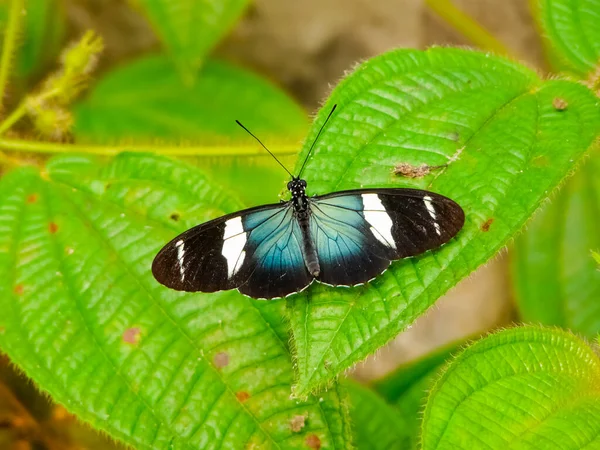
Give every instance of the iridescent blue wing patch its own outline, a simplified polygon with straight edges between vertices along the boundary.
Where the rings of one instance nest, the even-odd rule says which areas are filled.
[[[393,260],[417,255],[442,245],[455,236],[464,224],[464,213],[458,204],[448,198],[431,192],[411,189],[369,189],[338,192],[311,198],[311,234],[316,246],[320,268],[319,281],[329,284],[350,286],[365,283],[384,271]]]
[[[227,215],[195,227],[176,237],[159,252],[152,265],[152,273],[161,284],[176,290],[192,292],[212,292],[236,288],[241,292],[252,297],[269,299],[284,296],[298,291],[309,285],[313,278],[306,271],[301,249],[302,237],[290,202],[257,207]]]

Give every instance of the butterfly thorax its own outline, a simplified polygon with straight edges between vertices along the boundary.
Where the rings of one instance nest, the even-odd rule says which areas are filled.
[[[295,210],[298,219],[308,218],[309,207],[309,203],[308,198],[305,192],[306,186],[306,181],[301,179],[294,179],[289,182],[287,186],[292,195],[292,199],[291,200]]]
[[[318,261],[318,257],[315,246],[310,234],[310,228],[309,215],[310,213],[309,200],[305,192],[306,186],[306,181],[301,179],[294,179],[289,182],[287,186],[292,195],[291,201],[294,208],[294,215],[298,223],[302,236],[302,252],[306,268],[312,276],[317,277],[320,272],[320,266]]]

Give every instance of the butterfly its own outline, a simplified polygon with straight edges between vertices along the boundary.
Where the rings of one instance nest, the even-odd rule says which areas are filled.
[[[314,280],[332,286],[355,286],[369,282],[387,269],[392,261],[417,255],[445,244],[457,234],[463,226],[465,217],[462,208],[453,200],[429,191],[405,188],[355,189],[309,197],[306,193],[307,183],[301,176],[307,160],[320,134],[335,110],[334,106],[310,149],[298,175],[294,177],[263,143],[238,121],[237,123],[261,144],[292,177],[286,186],[291,194],[291,200],[251,208],[232,213],[193,227],[176,237],[159,251],[152,264],[152,272],[157,281],[173,290],[193,292],[212,292],[234,289],[252,298],[269,299],[284,297],[305,290]]]

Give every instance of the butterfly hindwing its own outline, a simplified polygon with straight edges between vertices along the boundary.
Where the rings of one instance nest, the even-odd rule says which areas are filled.
[[[344,191],[311,198],[311,233],[316,245],[321,271],[318,280],[331,285],[356,285],[370,280],[386,269],[391,261],[417,255],[446,243],[461,229],[464,222],[464,213],[458,204],[443,196],[426,191],[407,189],[369,189],[363,190]]]
[[[153,263],[152,270],[155,277],[162,284],[173,289],[191,292],[212,292],[237,288],[243,293],[256,298],[272,298],[284,296],[302,289],[312,281],[305,269],[299,242],[301,238],[297,224],[293,217],[293,207],[288,203],[262,206],[234,213],[197,226],[176,237],[159,252]]]

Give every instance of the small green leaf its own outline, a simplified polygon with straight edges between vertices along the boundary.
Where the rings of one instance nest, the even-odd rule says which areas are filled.
[[[594,140],[600,128],[600,113],[597,98],[581,84],[560,80],[542,81],[528,69],[498,57],[463,50],[435,48],[427,51],[397,50],[373,59],[362,65],[336,88],[316,119],[300,158],[305,154],[333,105],[338,103],[338,108],[322,134],[306,167],[305,175],[310,195],[361,187],[404,187],[425,188],[452,198],[462,206],[466,215],[466,222],[457,239],[438,250],[394,263],[388,271],[366,286],[348,289],[317,286],[289,302],[289,312],[295,344],[299,375],[295,392],[300,397],[322,386],[384,344],[408,326],[446,291],[495,254],[521,226],[565,176]],[[435,166],[449,164],[421,178],[403,178],[391,173],[398,163]],[[557,109],[557,98],[569,106]]]
[[[581,76],[585,76],[596,68],[600,62],[600,16],[600,0],[540,0],[532,3],[534,7],[534,14],[540,23],[552,56],[557,58],[558,66],[566,70],[571,71]]]
[[[324,448],[346,448],[350,445],[344,395],[336,386],[324,395],[301,402],[290,399],[293,372],[286,338],[281,335],[285,302],[272,302],[267,309],[257,307],[257,302],[233,291],[210,294],[183,294],[168,289],[154,281],[149,267],[158,249],[185,228],[238,208],[241,204],[187,164],[144,154],[123,154],[105,164],[87,157],[67,156],[51,160],[43,174],[28,168],[13,171],[0,179],[0,308],[0,347],[37,385],[84,420],[139,449],[258,448],[305,448],[306,439],[318,440]],[[297,416],[306,416],[306,426],[293,432],[291,422]]]
[[[350,380],[344,384],[350,396],[351,406],[351,416],[354,427],[355,439],[354,443],[357,449],[366,450],[409,449],[408,426],[403,417],[379,395],[368,388]]]
[[[454,360],[430,394],[423,421],[422,450],[445,449],[547,449],[576,450],[584,448],[597,448],[600,444],[600,395],[598,388],[600,377],[600,362],[596,354],[585,342],[566,332],[541,328],[526,327],[504,331],[477,342]]]
[[[595,153],[573,178],[568,181],[558,194],[528,226],[526,232],[517,239],[512,260],[512,270],[517,302],[522,318],[527,321],[565,327],[591,338],[600,333],[600,273],[591,253],[593,249],[600,248],[600,236],[598,225],[600,214],[600,158]]]
[[[190,81],[195,79],[195,73],[214,46],[232,27],[241,15],[249,1],[243,0],[131,0],[135,5],[142,9],[161,40],[170,53],[185,77]]]
[[[418,360],[405,364],[383,378],[373,383],[373,389],[386,399],[388,403],[394,405],[404,420],[406,429],[405,433],[409,439],[405,448],[417,449],[420,441],[420,429],[422,412],[425,406],[428,392],[439,377],[439,372],[451,355],[463,346],[465,342],[461,340],[440,348]]]
[[[25,78],[32,76],[45,65],[55,60],[65,33],[65,17],[64,8],[61,3],[50,0],[27,0],[24,14],[25,18],[23,26],[23,36],[19,38],[21,42],[17,50],[15,69],[15,81],[19,83]],[[0,2],[0,30],[4,30],[10,1]]]
[[[306,128],[306,116],[303,110],[284,93],[260,77],[227,63],[213,60],[208,61],[199,74],[195,84],[189,87],[184,85],[165,57],[151,55],[117,69],[103,78],[94,88],[87,98],[75,108],[75,136],[79,142],[109,143],[117,141],[146,142],[160,140],[172,142],[199,141],[204,144],[231,140],[249,142],[251,138],[234,122],[237,118],[268,143],[268,136],[281,135],[301,136]]]
[[[173,68],[165,58],[153,56],[141,59],[127,66],[115,70],[100,81],[88,97],[75,108],[75,137],[80,142],[105,143],[124,142],[143,143],[165,141],[176,144],[197,141],[209,145],[213,143],[221,145],[231,142],[255,147],[261,152],[260,146],[234,122],[238,118],[276,152],[278,141],[296,142],[307,130],[307,117],[304,111],[284,93],[266,81],[248,72],[223,62],[209,60],[198,76],[197,82],[191,87],[184,85]],[[223,186],[238,193],[246,206],[276,202],[286,174],[265,151],[262,157],[201,157],[188,159],[201,167]],[[281,160],[291,168],[290,157]]]

